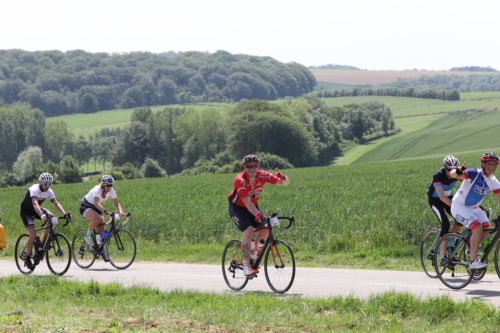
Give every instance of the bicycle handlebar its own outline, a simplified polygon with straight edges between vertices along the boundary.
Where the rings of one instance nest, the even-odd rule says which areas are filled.
[[[289,217],[285,216],[277,216],[277,213],[273,213],[270,217],[266,217],[266,222],[270,224],[271,217],[272,218],[276,218],[279,220],[288,220],[289,222],[290,223],[286,226],[283,227],[287,229],[290,228],[295,221],[295,217],[293,216]]]
[[[110,217],[110,220],[109,221],[104,223],[106,225],[114,223],[115,219],[115,216],[118,215],[119,217],[119,214],[116,214],[113,212],[107,212],[109,213],[105,213]],[[131,212],[129,212],[124,216],[126,217],[125,221],[121,222],[122,225],[126,224],[131,218]]]
[[[56,218],[59,220],[64,220],[68,221],[62,226],[64,227],[68,225],[72,218],[71,213],[67,213],[66,216],[58,217]],[[40,226],[43,227],[47,224],[47,221],[43,221],[43,224]]]

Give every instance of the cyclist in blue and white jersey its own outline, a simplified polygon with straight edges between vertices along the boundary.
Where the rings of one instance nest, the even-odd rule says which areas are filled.
[[[67,218],[70,217],[65,213],[64,209],[57,200],[53,191],[50,187],[54,180],[52,175],[48,173],[42,173],[39,177],[39,183],[31,186],[28,190],[20,206],[20,216],[28,232],[29,236],[26,246],[25,252],[26,256],[25,265],[28,269],[32,270],[34,267],[31,261],[32,255],[32,247],[36,237],[36,230],[34,222],[35,219],[39,219],[51,223],[49,218],[54,216],[51,212],[44,208],[41,208],[41,205],[46,199],[50,200],[58,211]],[[43,242],[48,238],[49,229],[46,229]]]
[[[443,160],[443,167],[436,171],[433,175],[432,181],[427,191],[429,205],[441,224],[441,229],[439,235],[440,238],[444,237],[449,231],[450,225],[448,215],[452,216],[451,211],[451,206],[453,197],[452,190],[457,183],[458,179],[451,177],[451,171],[459,167],[461,162],[455,157],[450,155],[445,157]],[[452,228],[451,232],[456,233],[459,231],[462,225],[458,223],[455,223]],[[446,244],[443,243],[440,251],[442,256],[444,256],[446,251]],[[465,164],[463,165],[466,167],[469,165]]]
[[[470,243],[471,260],[470,269],[482,269],[488,266],[479,260],[477,256],[479,244],[483,243],[489,233],[482,230],[491,226],[487,216],[480,208],[481,202],[492,191],[500,202],[500,183],[493,174],[496,170],[497,166],[500,161],[499,157],[493,153],[485,153],[481,158],[481,169],[467,169],[460,167],[451,172],[451,176],[463,181],[452,201],[451,211],[456,220],[472,231]]]

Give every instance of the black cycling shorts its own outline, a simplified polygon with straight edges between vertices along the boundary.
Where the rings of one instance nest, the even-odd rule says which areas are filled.
[[[243,232],[249,227],[258,228],[263,225],[260,223],[255,221],[255,217],[246,207],[242,207],[235,204],[229,201],[229,207],[228,209],[230,217],[239,229],[239,230]],[[265,214],[259,208],[257,205],[256,207],[264,216]]]

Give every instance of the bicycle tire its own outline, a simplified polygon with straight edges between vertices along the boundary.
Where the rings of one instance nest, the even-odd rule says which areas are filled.
[[[87,230],[80,230],[76,232],[72,241],[73,255],[73,259],[76,265],[83,269],[87,269],[91,267],[95,261],[96,257],[94,246],[88,245],[84,238],[87,234]]]
[[[500,279],[500,266],[499,262],[500,244],[500,240],[495,246],[494,259],[495,265],[495,269],[498,276]]]
[[[244,264],[243,258],[243,254],[241,248],[241,240],[233,239],[227,243],[223,251],[222,258],[222,270],[224,279],[227,285],[233,290],[240,290],[244,288],[248,282],[249,278],[243,274]]]
[[[30,270],[25,266],[25,262],[24,261],[26,258],[25,254],[26,244],[29,238],[29,234],[24,234],[20,235],[16,242],[14,255],[16,264],[19,270],[22,274],[27,275],[31,274],[34,270],[34,268]]]
[[[129,267],[133,262],[135,258],[136,254],[136,243],[134,238],[131,233],[127,230],[123,229],[117,229],[107,238],[105,245],[107,249],[107,252],[111,265],[118,269],[125,269]]]
[[[286,242],[279,240],[275,240],[268,248],[265,255],[264,263],[264,267],[266,279],[269,286],[274,292],[282,294],[290,289],[294,281],[296,265],[294,255],[292,250]]]
[[[72,253],[71,248],[69,241],[65,235],[60,233],[56,233],[50,237],[50,241],[46,250],[46,258],[49,269],[54,275],[61,276],[65,274],[69,268],[71,264]]]
[[[473,273],[471,269],[469,269],[469,264],[470,258],[467,257],[466,252],[470,250],[469,245],[464,241],[464,237],[458,234],[450,233],[441,238],[436,247],[436,248],[440,248],[443,242],[448,245],[448,242],[455,244],[453,249],[449,249],[452,253],[448,252],[448,248],[444,259],[448,262],[444,265],[446,266],[441,266],[441,259],[438,263],[438,255],[434,258],[437,275],[443,284],[452,289],[461,289],[468,285],[472,279]],[[444,267],[444,271],[440,269]]]
[[[420,247],[420,259],[421,265],[424,271],[429,277],[433,278],[437,278],[438,276],[436,272],[436,268],[434,266],[434,257],[436,253],[439,253],[439,250],[436,250],[437,247],[431,248],[433,244],[436,245],[437,243],[436,239],[439,235],[440,230],[435,228],[427,230],[421,242]]]

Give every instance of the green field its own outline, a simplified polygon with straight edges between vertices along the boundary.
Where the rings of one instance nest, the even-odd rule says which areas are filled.
[[[317,84],[314,90],[332,89],[336,89],[351,88],[354,86],[350,84],[335,83],[322,81],[317,81]]]
[[[104,127],[114,128],[118,127],[122,128],[130,123],[132,113],[134,109],[122,109],[116,110],[100,111],[96,113],[88,114],[74,114],[48,118],[47,121],[60,119],[66,122],[70,131],[77,137],[81,135],[86,138],[94,133]],[[203,109],[209,107],[215,108],[223,112],[227,109],[228,104],[216,103],[200,103],[202,104],[190,105],[168,105],[168,107],[182,107],[198,109]],[[155,106],[151,108],[153,112],[157,112],[167,106]]]
[[[418,262],[418,247],[422,234],[428,227],[437,226],[436,218],[428,207],[425,195],[425,188],[432,174],[441,165],[443,154],[431,159],[416,159],[411,162],[399,161],[285,170],[291,181],[291,185],[284,187],[267,185],[259,203],[265,212],[296,216],[297,222],[295,228],[277,231],[277,236],[287,241],[295,251],[299,265],[308,266],[420,270]],[[126,227],[138,238],[139,250],[137,259],[218,264],[223,246],[227,241],[241,235],[228,217],[226,195],[231,189],[234,174],[117,181],[115,188],[125,210],[133,213],[133,221]],[[9,248],[1,252],[0,256],[11,257],[15,238],[25,230],[19,218],[19,204],[28,188],[0,188],[0,206],[3,210],[2,223],[7,231]],[[61,230],[71,238],[76,231],[87,227],[88,223],[78,214],[79,200],[95,184],[82,183],[78,184],[56,185],[53,188],[61,204],[76,215],[72,225]],[[464,155],[456,154],[461,161],[468,161],[473,166],[478,166],[479,153]],[[495,212],[499,211],[497,202],[491,202]],[[51,208],[51,203],[45,203],[44,207]],[[104,206],[111,210],[111,202]]]
[[[422,129],[400,137],[396,140],[389,140],[380,144],[375,148],[371,150],[353,163],[362,163],[383,161],[399,159],[406,159],[427,157],[434,156],[458,155],[469,152],[477,152],[478,155],[488,151],[492,151],[500,153],[500,110],[495,111],[450,116],[436,120],[426,127]]]

